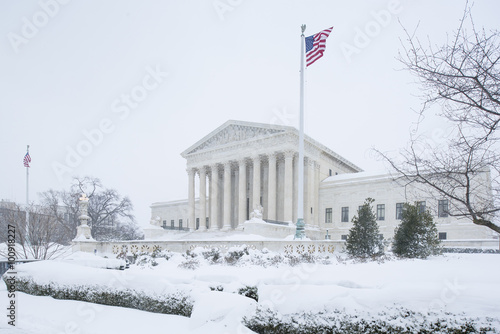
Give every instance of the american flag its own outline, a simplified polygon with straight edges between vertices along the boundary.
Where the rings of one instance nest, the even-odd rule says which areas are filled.
[[[26,155],[25,155],[23,160],[25,168],[26,167],[30,167],[29,164],[31,162],[31,158],[29,154],[29,152],[27,152]]]
[[[333,27],[324,30],[314,35],[305,38],[306,50],[306,66],[310,66],[312,64],[317,60],[322,57],[324,52],[326,48],[326,40],[329,35],[333,29]]]

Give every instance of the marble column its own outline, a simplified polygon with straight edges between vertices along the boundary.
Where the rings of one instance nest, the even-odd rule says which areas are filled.
[[[314,199],[315,211],[313,217],[313,221],[317,226],[321,225],[319,223],[320,212],[319,211],[320,206],[319,205],[319,193],[320,173],[321,171],[320,166],[318,162],[316,162],[315,165],[315,180],[314,195]]]
[[[200,222],[199,229],[201,231],[205,231],[206,229],[206,215],[207,217],[206,208],[206,172],[205,167],[200,167],[199,170],[200,183],[199,186],[199,198],[200,198],[199,202],[200,208],[199,213],[200,211],[199,217]]]
[[[223,186],[224,191],[223,198],[223,225],[222,229],[228,231],[231,227],[231,163],[227,161],[224,165],[224,175],[223,182],[224,188]]]
[[[290,151],[286,151],[284,154],[285,161],[284,180],[284,221],[292,221],[293,217],[293,160],[294,152]]]
[[[207,173],[207,180],[209,189],[208,190],[208,197],[206,203],[206,211],[208,219],[208,225],[206,221],[205,222],[206,229],[209,229],[211,222],[212,216],[211,212],[212,212],[211,208],[212,204],[212,184],[211,180],[212,180],[211,172],[211,168],[209,166],[206,171]]]
[[[219,205],[218,197],[218,193],[219,173],[218,166],[219,165],[215,164],[211,166],[211,172],[212,176],[211,183],[211,195],[210,197],[211,205],[210,228],[210,230],[214,230],[218,229],[218,203]]]
[[[306,217],[308,217],[307,224],[313,224],[314,222],[314,214],[316,209],[315,206],[314,197],[315,189],[315,163],[316,162],[311,159],[309,162],[308,167],[308,213]],[[313,211],[311,214],[311,207]]]
[[[242,159],[238,161],[239,167],[239,172],[238,195],[238,219],[237,223],[241,223],[245,222],[247,217],[246,206],[247,193],[246,192],[246,159]]]
[[[195,179],[194,181],[195,175],[195,170],[191,168],[187,170],[188,174],[188,180],[189,178],[188,185],[188,218],[189,216],[186,226],[189,230],[192,230],[195,225]]]
[[[276,177],[276,153],[271,153],[268,158],[269,163],[268,180],[268,205],[267,218],[271,220],[276,220],[276,190],[277,186]]]
[[[304,170],[303,168],[304,173],[303,177],[304,183],[303,190],[303,217],[302,217],[307,224],[309,220],[310,205],[309,196],[309,194],[310,194],[308,185],[310,180],[309,175],[310,177],[310,160],[307,156],[304,159]]]
[[[298,159],[293,159],[292,167],[293,171],[293,181],[292,190],[293,194],[292,209],[293,214],[292,215],[292,222],[295,224],[298,220],[298,178],[298,163],[299,159],[297,158]]]
[[[253,207],[252,209],[256,209],[259,204],[260,206],[260,191],[261,175],[260,170],[261,165],[260,158],[259,156],[256,156],[252,158],[253,162]]]

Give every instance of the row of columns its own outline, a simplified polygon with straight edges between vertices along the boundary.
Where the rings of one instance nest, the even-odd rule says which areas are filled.
[[[199,230],[205,230],[205,217],[207,217],[207,207],[210,211],[209,224],[211,229],[218,229],[219,205],[219,183],[223,181],[222,192],[222,230],[231,229],[231,211],[234,206],[238,206],[236,222],[240,223],[245,221],[247,217],[247,163],[252,160],[252,205],[261,204],[261,156],[257,155],[248,159],[244,158],[237,161],[228,161],[222,164],[216,164],[188,169],[188,201],[189,205],[188,212],[188,225],[189,229],[195,229],[195,174],[199,173],[199,213],[200,219]],[[278,156],[284,158],[283,209],[283,221],[293,221],[294,217],[293,212],[293,186],[294,182],[293,165],[294,151],[287,151],[267,155],[269,168],[268,177],[267,219],[277,220],[277,189],[278,185],[277,164]],[[237,199],[232,200],[231,193],[232,165],[238,164],[237,172],[238,178],[237,182],[238,186]],[[311,180],[316,180],[314,175],[308,174],[309,186],[308,191],[309,197],[318,192]],[[209,198],[207,201],[207,176],[209,180]],[[306,201],[311,206],[315,199],[312,197]],[[221,179],[219,173],[220,169],[224,170]],[[314,168],[309,168],[309,173],[314,172]],[[250,207],[250,211],[254,208]]]

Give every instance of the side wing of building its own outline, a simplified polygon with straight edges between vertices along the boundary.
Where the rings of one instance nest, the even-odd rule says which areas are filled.
[[[413,183],[408,184],[396,180],[390,174],[362,172],[364,173],[338,175],[325,179],[320,185],[320,227],[329,231],[333,240],[346,239],[352,225],[351,221],[360,206],[364,203],[365,199],[369,197],[374,199],[373,209],[377,216],[377,223],[385,239],[393,238],[395,229],[401,221],[401,214],[404,203],[415,203],[430,211],[436,223],[440,239],[445,240],[490,240],[496,238],[496,233],[487,228],[472,223],[470,219],[453,217],[447,212],[452,212],[453,204],[448,199],[432,194],[424,188]]]

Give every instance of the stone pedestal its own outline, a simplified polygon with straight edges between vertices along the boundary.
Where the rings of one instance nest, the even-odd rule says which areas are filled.
[[[96,241],[92,238],[91,234],[91,230],[89,226],[85,224],[86,225],[81,225],[77,227],[77,234],[74,240],[83,241]]]
[[[95,241],[91,235],[91,229],[86,222],[91,218],[88,215],[88,203],[89,199],[84,193],[79,200],[79,207],[80,215],[78,218],[81,224],[77,228],[77,234],[74,241]]]

